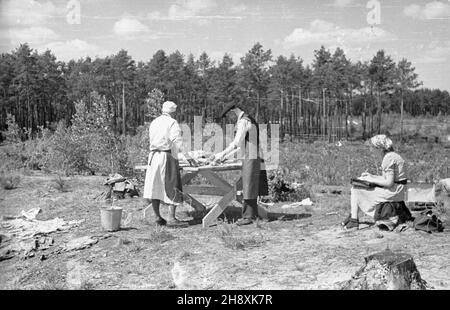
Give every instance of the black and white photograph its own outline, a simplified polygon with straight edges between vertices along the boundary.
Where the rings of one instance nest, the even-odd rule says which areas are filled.
[[[205,308],[220,305],[281,305],[280,291],[314,291],[450,290],[450,0],[89,0],[0,0],[0,291],[106,291],[129,290],[162,291],[166,305],[192,305]]]

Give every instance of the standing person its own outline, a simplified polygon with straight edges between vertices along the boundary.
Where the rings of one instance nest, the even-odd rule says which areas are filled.
[[[264,165],[264,161],[261,156],[259,136],[259,127],[255,120],[249,115],[245,113],[241,104],[235,104],[231,103],[225,107],[220,116],[222,119],[229,111],[233,112],[237,117],[237,128],[235,138],[225,150],[216,154],[213,159],[217,161],[223,160],[226,155],[240,147],[240,156],[242,160],[242,171],[243,197],[244,201],[243,203],[242,218],[237,221],[237,225],[247,225],[252,223],[258,216],[258,207],[257,200],[258,196],[268,195],[268,189],[267,174]]]
[[[401,207],[397,212],[404,214],[410,213],[404,205],[404,201],[407,179],[405,168],[405,161],[399,154],[394,151],[392,140],[384,135],[377,135],[370,139],[370,148],[379,152],[381,158],[383,158],[381,166],[382,170],[382,175],[375,175],[365,172],[361,175],[360,179],[376,184],[376,187],[368,188],[353,186],[351,190],[351,213],[348,217],[342,224],[346,229],[357,228],[359,224],[358,215],[358,211],[361,210],[367,215],[375,218],[377,207],[381,204],[388,202],[401,203]],[[392,214],[394,217],[396,214]]]
[[[148,204],[152,204],[153,210],[156,217],[156,224],[162,226],[167,224],[171,226],[186,226],[186,223],[178,220],[175,216],[176,206],[182,202],[182,190],[181,177],[179,169],[178,154],[182,149],[182,141],[181,130],[178,123],[172,116],[175,112],[177,107],[175,103],[171,101],[163,102],[162,115],[153,120],[149,127],[150,149],[144,187],[144,192],[143,196],[146,200]],[[169,205],[169,224],[160,214],[160,202]],[[191,160],[188,155],[184,153],[187,159]]]

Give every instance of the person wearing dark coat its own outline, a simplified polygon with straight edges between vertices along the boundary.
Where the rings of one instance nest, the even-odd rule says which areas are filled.
[[[220,116],[221,119],[229,112],[233,112],[237,117],[236,131],[235,138],[225,150],[214,155],[214,161],[222,161],[229,153],[238,148],[240,149],[239,156],[242,161],[242,181],[243,203],[242,218],[237,221],[237,225],[247,225],[253,223],[254,220],[258,218],[258,205],[257,201],[258,197],[268,195],[268,187],[267,174],[265,168],[265,164],[262,155],[259,138],[259,127],[255,119],[245,112],[242,103],[238,104],[230,103],[225,107]]]

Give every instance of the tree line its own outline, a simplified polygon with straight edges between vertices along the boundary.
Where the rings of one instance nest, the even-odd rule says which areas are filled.
[[[91,95],[94,91],[107,100],[107,112],[111,117],[115,134],[134,134],[137,128],[147,122],[152,108],[148,103],[153,91],[158,88],[165,99],[175,101],[179,106],[177,117],[180,122],[193,123],[194,116],[202,114],[204,121],[213,121],[228,102],[243,102],[259,122],[281,124],[281,134],[298,135],[350,137],[352,124],[349,120],[354,115],[362,118],[363,138],[381,130],[383,113],[407,113],[413,116],[426,115],[450,115],[450,94],[446,91],[418,88],[421,84],[410,61],[403,59],[397,63],[381,49],[369,61],[350,61],[341,48],[331,51],[323,47],[314,51],[314,58],[311,64],[305,65],[303,60],[295,55],[274,57],[270,49],[265,49],[257,42],[236,64],[228,53],[219,61],[214,61],[204,52],[196,59],[192,54],[185,56],[178,51],[168,54],[160,49],[146,62],[133,60],[126,50],[121,50],[116,54],[102,58],[83,58],[66,62],[57,60],[50,50],[40,53],[23,43],[12,52],[0,55],[0,132],[6,129],[8,115],[12,115],[20,128],[27,128],[31,133],[41,126],[52,128],[62,119],[69,125],[74,114],[76,102],[84,102],[89,110],[92,104]]]

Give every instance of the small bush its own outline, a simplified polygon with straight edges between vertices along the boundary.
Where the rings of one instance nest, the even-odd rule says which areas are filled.
[[[161,109],[164,99],[164,93],[160,90],[155,88],[150,92],[148,94],[146,99],[145,99],[147,110],[148,111],[146,115],[151,120],[157,117],[161,114]]]
[[[126,166],[132,168],[139,164],[143,164],[147,163],[149,152],[149,143],[148,126],[141,126],[137,128],[136,135],[123,137],[124,151],[126,158]]]
[[[269,194],[274,202],[293,201],[300,201],[309,197],[310,197],[310,192],[304,185],[294,181],[290,180],[292,177],[287,169],[278,169],[270,172],[268,176],[269,190]]]
[[[19,184],[21,179],[19,175],[0,175],[0,183],[3,189],[7,190],[11,190],[17,188]]]
[[[67,192],[68,190],[68,188],[67,179],[63,178],[59,173],[58,176],[52,180],[52,187],[59,191],[60,192]]]
[[[174,236],[163,227],[156,226],[154,230],[150,232],[150,235],[144,240],[147,240],[153,243],[160,244],[175,239],[176,237]]]
[[[16,143],[21,141],[21,137],[23,133],[23,132],[18,125],[15,120],[14,116],[8,113],[7,116],[6,120],[7,130],[1,132],[2,136],[5,138],[6,142],[12,143]]]

